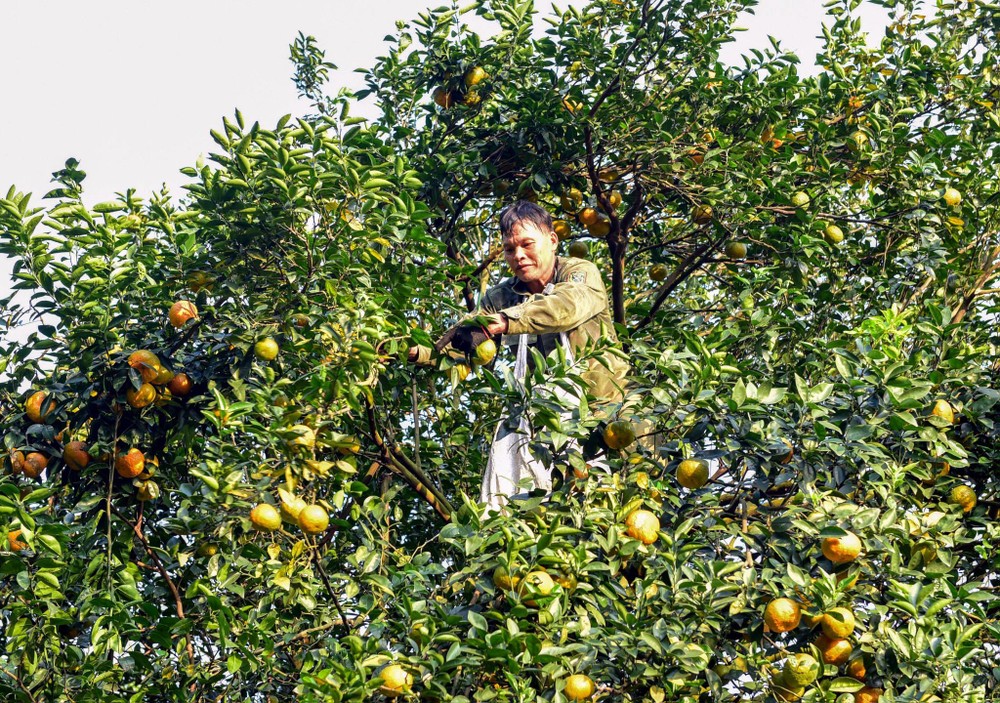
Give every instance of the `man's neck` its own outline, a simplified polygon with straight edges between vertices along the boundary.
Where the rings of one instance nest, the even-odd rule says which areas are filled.
[[[558,257],[554,262],[552,268],[544,279],[524,283],[524,287],[531,293],[535,294],[539,294],[543,292],[546,286],[554,280],[556,271],[558,267]]]

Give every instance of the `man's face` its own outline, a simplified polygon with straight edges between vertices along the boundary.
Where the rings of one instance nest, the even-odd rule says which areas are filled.
[[[558,237],[552,230],[546,231],[531,221],[522,221],[514,226],[510,234],[503,242],[505,259],[513,274],[522,282],[526,283],[532,292],[539,292],[552,279],[558,243]]]

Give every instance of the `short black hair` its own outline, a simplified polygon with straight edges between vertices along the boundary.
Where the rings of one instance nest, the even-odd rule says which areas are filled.
[[[540,229],[546,232],[551,232],[553,228],[553,220],[551,214],[545,209],[534,203],[524,200],[519,200],[504,208],[500,215],[500,230],[503,239],[512,235],[514,227],[525,221],[533,223]]]

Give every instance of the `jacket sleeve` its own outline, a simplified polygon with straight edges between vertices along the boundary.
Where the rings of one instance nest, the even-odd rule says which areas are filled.
[[[563,332],[574,329],[607,309],[608,303],[606,290],[598,269],[591,262],[581,262],[570,272],[567,280],[554,284],[551,294],[545,295],[535,295],[524,302],[501,310],[508,320],[508,334],[543,334]]]

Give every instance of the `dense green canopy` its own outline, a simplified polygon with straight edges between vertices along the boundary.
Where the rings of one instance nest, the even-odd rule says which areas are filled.
[[[291,45],[295,81],[312,114],[262,126],[237,113],[213,133],[219,151],[190,169],[184,195],[122,193],[115,201],[84,206],[85,173],[70,159],[45,201],[11,189],[0,202],[0,252],[14,259],[15,277],[0,335],[0,518],[10,535],[0,547],[0,696],[6,701],[360,701],[398,695],[437,701],[566,701],[587,675],[605,701],[876,701],[989,701],[1000,695],[1000,479],[998,475],[1000,222],[1000,5],[945,1],[926,15],[916,1],[884,2],[893,15],[880,44],[870,49],[852,12],[861,0],[831,0],[814,75],[777,46],[730,68],[717,60],[748,0],[598,0],[581,9],[536,11],[530,1],[485,0],[401,22],[359,96],[329,93],[324,53],[304,34]],[[504,275],[495,215],[516,197],[550,208],[566,241],[581,242],[604,273],[633,374],[626,406],[531,404],[536,449],[558,474],[558,489],[490,518],[474,505],[493,427],[513,402],[507,361],[471,372],[447,360],[430,370],[404,364],[408,346],[430,343]],[[656,426],[656,452],[634,444],[591,467],[577,446],[613,419]],[[577,385],[577,368],[555,358],[537,365],[530,384]],[[684,488],[674,474],[685,458],[708,461],[712,478],[703,487]],[[282,509],[285,520],[275,532],[254,528],[250,510],[263,502]],[[329,513],[329,527],[309,533],[292,514],[305,502]],[[651,541],[625,523],[637,508],[649,510],[661,524]],[[802,619],[765,628],[765,607],[779,597]],[[850,532],[861,540],[857,558],[820,547]],[[175,328],[167,313],[178,300],[195,304],[198,316]],[[834,607],[850,610],[857,626],[838,643]],[[819,677],[800,691],[782,668],[793,654],[797,675]],[[358,99],[378,104],[374,121],[351,116]],[[141,474],[122,460],[132,448],[146,457]],[[492,28],[478,35],[464,23],[474,15]]]

